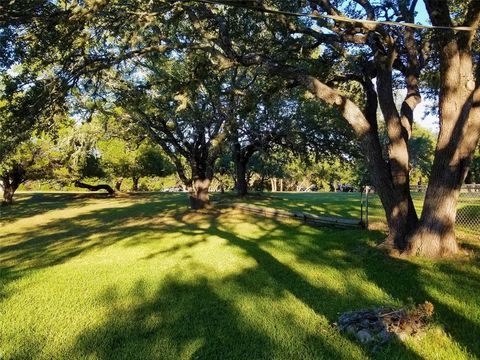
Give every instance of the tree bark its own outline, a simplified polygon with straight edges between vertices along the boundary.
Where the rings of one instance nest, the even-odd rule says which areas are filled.
[[[390,163],[383,158],[383,151],[379,138],[377,121],[378,95],[370,77],[366,73],[364,78],[358,79],[363,85],[366,96],[366,104],[363,111],[355,104],[335,90],[324,84],[313,76],[301,76],[297,79],[314,95],[325,102],[338,107],[344,118],[350,125],[360,140],[365,154],[372,183],[381,200],[387,220],[389,232],[386,242],[402,251],[407,248],[406,236],[414,230],[417,223],[417,217],[409,191],[408,164],[408,152],[406,147],[405,134],[401,127],[401,120],[393,102],[391,79],[391,64],[387,64],[387,68],[376,68],[380,72],[378,80],[379,90],[387,92],[380,95],[382,101],[386,101],[382,109],[389,127],[389,137],[395,142],[390,148]],[[335,186],[334,191],[338,191]]]
[[[389,168],[392,185],[389,193],[380,196],[388,196],[393,200],[391,205],[385,209],[388,212],[387,217],[389,225],[389,233],[386,243],[393,246],[400,251],[404,251],[407,247],[407,237],[410,232],[414,230],[418,223],[418,219],[411,196],[410,192],[408,140],[411,133],[411,127],[410,122],[406,115],[401,117],[396,107],[393,95],[392,72],[393,63],[397,56],[392,46],[386,55],[377,55],[377,91],[381,110],[385,120],[387,132],[389,140],[388,148]],[[406,100],[410,103],[403,106],[409,106],[412,112],[413,117],[413,109],[416,105],[407,94]],[[409,80],[413,81],[414,77]]]
[[[244,147],[243,150],[237,139],[232,148],[234,163],[235,161],[236,180],[236,184],[235,188],[238,196],[245,196],[248,192],[247,170],[247,166],[250,159],[257,150],[257,148],[254,144],[250,144]],[[238,133],[237,136],[238,139]]]
[[[419,225],[409,239],[408,252],[412,254],[433,257],[447,256],[454,254],[458,251],[458,245],[456,241],[455,228],[456,209],[461,187],[465,179],[473,153],[478,143],[480,134],[480,90],[478,86],[478,71],[476,86],[473,71],[473,65],[470,41],[464,43],[453,34],[442,41],[440,69],[441,78],[439,106],[440,114],[440,131],[435,152],[434,160]]]
[[[245,160],[242,153],[241,145],[237,140],[232,147],[233,157],[235,164],[236,178],[236,182],[235,186],[236,190],[238,196],[245,196],[248,190],[247,186],[246,177],[246,164],[249,159]],[[238,133],[237,136],[238,139]]]
[[[7,181],[7,182],[4,181],[2,186],[3,190],[3,200],[2,205],[7,206],[12,205],[13,203],[13,197],[16,190],[17,189],[13,187],[11,183]]]
[[[88,189],[89,191],[93,191],[106,190],[110,196],[115,194],[115,191],[107,184],[91,185],[84,183],[83,183],[78,180],[74,182],[76,187]]]
[[[235,165],[236,165],[236,191],[238,196],[244,196],[247,194],[248,190],[248,186],[246,178],[246,163],[243,161],[237,161]]]
[[[121,190],[121,186],[123,181],[123,178],[118,178],[115,184],[115,188],[118,192],[119,191]]]
[[[208,206],[210,202],[209,201],[209,188],[211,180],[209,179],[202,179],[198,178],[193,181],[192,186],[190,192],[190,196],[191,208],[194,210],[202,209]]]
[[[416,216],[412,201],[412,206],[410,206],[411,199],[408,187],[408,178],[401,172],[402,166],[398,166],[405,163],[405,157],[402,151],[407,151],[406,147],[400,146],[396,146],[390,156],[398,152],[403,161],[396,164],[400,171],[396,181],[393,180],[392,168],[383,156],[383,150],[379,139],[377,119],[378,97],[375,89],[371,80],[367,78],[362,82],[366,96],[366,103],[364,111],[364,118],[370,126],[366,132],[361,138],[363,151],[365,153],[371,182],[378,194],[385,212],[389,231],[386,243],[390,246],[396,247],[400,250],[405,248],[405,237],[407,233],[413,229],[416,223]],[[396,121],[399,123],[398,113],[387,92],[391,93],[389,73],[383,74],[383,78],[379,80],[379,91],[384,91],[388,94],[382,94],[382,99],[386,101],[389,106],[384,105],[382,110],[393,117],[390,121]],[[401,187],[396,189],[396,185]],[[398,127],[395,131],[399,131]]]
[[[135,177],[132,177],[133,184],[132,189],[134,191],[138,191],[139,187],[139,185],[138,187],[139,181],[140,179],[141,178],[133,176]]]
[[[26,179],[26,173],[22,166],[15,164],[11,170],[4,173],[1,177],[3,192],[3,198],[2,205],[8,206],[13,204],[13,198],[15,193],[18,188]]]

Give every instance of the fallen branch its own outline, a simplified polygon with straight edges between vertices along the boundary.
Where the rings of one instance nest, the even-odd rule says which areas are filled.
[[[112,187],[107,184],[91,185],[84,183],[83,183],[78,180],[74,183],[76,187],[88,189],[89,191],[93,191],[106,190],[110,196],[115,194],[115,192],[112,188]]]

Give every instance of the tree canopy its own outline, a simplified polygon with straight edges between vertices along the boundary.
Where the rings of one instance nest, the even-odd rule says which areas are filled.
[[[117,0],[55,1],[31,0],[0,5],[0,40],[3,50],[0,59],[0,124],[2,131],[0,161],[20,143],[31,138],[32,131],[50,129],[66,117],[89,123],[98,113],[113,115],[126,129],[139,128],[169,157],[182,181],[190,188],[193,207],[201,207],[208,202],[208,187],[214,175],[217,159],[229,149],[236,164],[236,180],[245,178],[247,162],[257,150],[284,149],[317,160],[333,158],[346,162],[361,159],[382,202],[388,222],[389,236],[385,244],[406,253],[440,256],[457,252],[454,228],[456,199],[461,185],[465,179],[480,136],[478,45],[474,42],[480,22],[480,1],[424,0],[432,28],[415,27],[418,0],[379,1],[359,0],[257,1],[125,2]],[[439,133],[436,142],[415,128],[414,110],[422,100],[422,96],[438,96]],[[419,171],[429,179],[423,214],[417,215],[409,189]],[[398,93],[406,94],[399,105],[395,100]]]

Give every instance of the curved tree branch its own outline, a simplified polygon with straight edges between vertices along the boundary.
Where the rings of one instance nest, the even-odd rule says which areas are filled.
[[[115,190],[114,190],[107,184],[92,185],[84,183],[78,180],[74,183],[76,187],[87,189],[90,191],[93,191],[106,190],[110,196],[115,194]]]

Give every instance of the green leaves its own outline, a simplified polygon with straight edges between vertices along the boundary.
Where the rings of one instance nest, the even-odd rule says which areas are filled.
[[[412,183],[418,182],[418,180],[428,178],[433,161],[435,148],[435,135],[429,130],[416,125],[413,131],[412,137],[409,140],[409,155],[411,166]]]
[[[22,181],[40,179],[46,179],[54,177],[55,171],[61,164],[62,155],[54,141],[44,133],[40,133],[17,145],[14,151],[4,158],[0,165],[0,175],[3,176],[13,171],[18,171],[20,168],[23,175]]]

